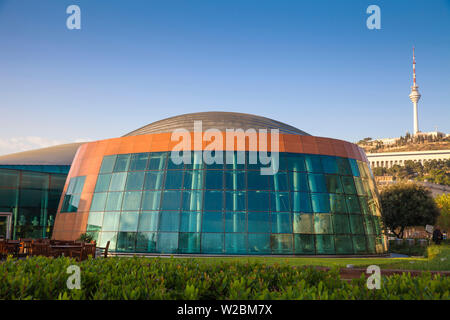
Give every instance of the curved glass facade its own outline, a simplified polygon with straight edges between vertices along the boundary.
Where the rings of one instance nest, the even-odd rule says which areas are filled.
[[[372,174],[366,163],[353,159],[331,156],[290,153],[279,153],[279,170],[276,175],[260,175],[260,165],[242,164],[207,165],[202,162],[202,154],[193,152],[192,164],[176,165],[171,161],[169,152],[153,152],[104,156],[98,177],[89,213],[87,232],[92,233],[101,247],[109,240],[111,250],[122,252],[201,254],[260,254],[313,255],[378,254],[387,251],[382,232],[378,200]],[[71,179],[83,180],[80,176]]]

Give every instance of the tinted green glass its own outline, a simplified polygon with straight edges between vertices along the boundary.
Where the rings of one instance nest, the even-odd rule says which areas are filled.
[[[127,177],[126,186],[125,190],[142,190],[143,188],[144,178],[145,176],[143,172],[129,172]]]
[[[181,213],[181,218],[180,231],[183,232],[200,232],[201,230],[201,226],[202,216],[201,212],[190,212],[186,211]]]
[[[89,215],[87,225],[87,231],[100,231],[102,226],[103,218],[103,212],[91,212]]]
[[[159,234],[158,232],[157,247],[157,252],[164,253],[176,253],[178,248],[178,241],[179,237],[178,233],[172,232],[174,233],[161,232]]]
[[[121,210],[122,205],[123,193],[124,192],[110,192],[108,195],[106,203],[106,211],[116,211]]]
[[[347,215],[336,214],[332,216],[333,218],[334,232],[337,234],[349,234],[350,232],[349,218],[348,215]]]
[[[202,226],[202,232],[224,232],[224,214],[221,212],[205,212],[203,213]]]
[[[143,192],[142,201],[142,210],[158,210],[160,207],[160,205],[161,191],[145,191]]]
[[[126,172],[120,172],[118,173],[113,173],[112,176],[110,185],[109,190],[112,191],[123,191],[125,187],[125,185],[127,174]]]
[[[287,163],[287,167],[289,171],[299,171],[304,172],[306,171],[305,158],[303,155],[295,154],[290,154],[287,158],[286,156]]]
[[[76,182],[75,187],[73,191],[73,194],[81,194],[83,189],[86,177],[84,176],[80,177],[76,177]]]
[[[102,174],[98,176],[97,183],[95,188],[95,192],[104,192],[108,191],[111,179],[111,174]]]
[[[109,156],[105,156],[103,159],[102,164],[100,169],[100,173],[110,173],[112,172],[116,161],[117,155],[113,155]]]
[[[99,242],[98,246],[101,247],[106,247],[108,241],[110,242],[109,246],[109,250],[116,250],[117,236],[117,232],[100,232],[99,235]]]
[[[314,254],[315,250],[314,235],[304,234],[294,234],[294,253],[297,254]]]
[[[365,233],[371,235],[375,235],[376,233],[374,224],[373,217],[369,215],[365,215],[363,219],[364,219],[365,231]]]
[[[234,192],[232,191],[228,191],[224,193],[226,198],[225,200],[226,202],[225,206],[226,210],[231,211],[243,211],[246,209],[246,205],[245,192],[241,191]]]
[[[218,169],[223,170],[224,168],[224,164],[225,160],[223,151],[207,150],[206,149],[203,156],[205,169],[211,170],[212,169]]]
[[[92,200],[90,211],[104,211],[105,209],[106,200],[107,196],[107,193],[94,193]]]
[[[146,252],[151,253],[156,252],[156,244],[157,234],[154,232],[138,232],[136,236],[136,252]]]
[[[225,187],[226,189],[235,190],[242,190],[246,188],[245,171],[229,170],[231,171],[225,171]]]
[[[349,215],[352,234],[364,234],[364,232],[362,216],[358,215]]]
[[[366,238],[367,244],[367,248],[369,253],[374,254],[376,253],[376,249],[375,236],[367,235]]]
[[[329,198],[328,194],[322,193],[321,194],[317,193],[318,194],[311,194],[311,198],[312,206],[314,212],[321,212],[323,213],[330,212],[330,207]]]
[[[354,177],[355,187],[356,185],[357,194],[362,196],[366,195],[363,184],[361,178],[357,177]]]
[[[326,188],[329,193],[343,193],[343,188],[339,176],[335,175],[325,175],[326,184]]]
[[[274,212],[286,212],[290,211],[289,194],[288,192],[275,192],[271,193],[271,211]]]
[[[163,189],[163,184],[164,172],[156,171],[150,171],[146,173],[144,188],[146,190],[158,190]]]
[[[159,230],[161,231],[176,232],[179,230],[180,220],[180,213],[177,211],[161,211],[159,219]]]
[[[251,254],[267,254],[271,253],[270,240],[270,234],[266,233],[259,233],[254,234],[250,233],[248,235],[248,252]]]
[[[17,188],[18,186],[20,173],[19,171],[5,170],[1,170],[0,176],[1,174],[0,183],[0,188]]]
[[[327,190],[324,175],[322,174],[308,174],[309,185],[311,192],[327,192]]]
[[[248,171],[247,174],[247,188],[250,190],[269,190],[269,186],[268,177],[267,175],[261,175],[260,171]]]
[[[315,213],[317,214],[314,214],[314,227],[315,233],[320,234],[329,234],[333,233],[333,226],[331,216],[330,214],[319,213]]]
[[[168,170],[175,169],[183,169],[184,165],[183,161],[182,160],[179,164],[179,159],[177,159],[179,156],[178,154],[176,158],[172,158],[171,153],[169,153],[167,161],[167,168]],[[175,159],[175,161],[173,160]]]
[[[195,151],[190,153],[192,154],[190,155],[191,159],[190,163],[186,163],[185,166],[186,169],[191,170],[198,170],[203,169],[203,152],[201,151]]]
[[[138,212],[122,212],[120,218],[119,231],[130,232],[136,232],[137,230],[139,217]]]
[[[18,195],[18,190],[16,189],[0,189],[0,207],[15,207],[16,205],[16,198]],[[69,198],[67,199],[70,199],[70,194],[65,196]],[[66,211],[68,206],[68,202],[67,201]]]
[[[179,210],[181,206],[181,192],[179,191],[164,191],[163,194],[161,209],[166,210]]]
[[[225,215],[225,232],[247,232],[247,228],[246,213],[244,212],[226,212]]]
[[[208,211],[213,210],[211,211],[218,210],[222,210],[223,208],[223,192],[221,191],[205,191],[204,200],[204,210]]]
[[[278,213],[273,212],[271,215],[271,223],[272,233],[293,233],[291,217],[291,213],[287,212],[276,212]]]
[[[200,253],[200,233],[180,233],[179,238],[179,251],[182,253]]]
[[[132,154],[131,157],[129,169],[131,171],[142,171],[146,170],[148,158],[149,158],[149,154],[147,153],[138,153],[136,154]]]
[[[258,160],[258,152],[251,151],[244,154],[246,154],[246,158],[247,170],[255,170],[259,171],[261,167],[261,165],[259,161]]]
[[[157,231],[159,219],[159,212],[157,211],[151,211],[149,212],[142,212],[140,215],[138,225],[138,231],[142,232],[145,231]]]
[[[356,160],[354,159],[348,159],[351,167],[352,175],[356,177],[359,177],[360,175],[358,165]]]
[[[247,252],[247,234],[243,233],[234,233],[230,234],[225,234],[225,253],[232,254],[246,254]]]
[[[293,252],[293,239],[292,234],[272,234],[271,237],[271,243],[272,253],[275,254],[292,254]]]
[[[330,235],[316,235],[316,254],[335,254],[334,236]]]
[[[246,160],[245,152],[237,151],[239,152],[227,151],[225,153],[225,167],[226,169],[239,170],[244,170],[245,168],[245,158]]]
[[[317,155],[305,155],[305,158],[306,168],[308,172],[320,173],[323,172],[321,157]]]
[[[190,190],[195,189],[203,189],[203,182],[204,170],[194,170],[192,171],[185,171],[184,179],[184,183],[183,185],[184,189]]]
[[[223,189],[223,171],[221,170],[208,170],[204,173],[206,173],[205,180],[205,188],[208,189]]]
[[[336,254],[354,254],[352,240],[350,236],[351,235],[336,235],[335,238],[335,246]]]
[[[132,192],[125,192],[122,206],[122,210],[139,210],[141,206],[141,202],[142,192],[140,191],[134,191]]]
[[[338,166],[339,174],[344,175],[352,175],[350,164],[347,158],[345,158],[337,157],[337,162]]]
[[[289,172],[289,176],[290,190],[293,191],[303,191],[308,192],[309,190],[308,184],[309,185],[308,179],[306,173],[294,172]]]
[[[248,210],[251,211],[268,211],[269,209],[269,192],[259,191],[249,191],[247,192],[248,200]]]
[[[362,212],[360,210],[359,198],[356,196],[346,196],[346,201],[349,214],[350,213],[358,213]]]
[[[310,196],[308,193],[300,192],[290,192],[292,209],[295,212],[312,212],[312,209]]]
[[[103,220],[102,231],[117,231],[119,227],[120,212],[105,212],[104,215]]]
[[[367,252],[366,241],[366,237],[362,235],[353,235],[352,238],[353,245],[354,251],[356,254],[361,253],[365,253]]]
[[[266,212],[248,212],[248,232],[263,233],[268,233],[271,231],[270,220],[270,214]]]
[[[223,253],[224,249],[224,234],[222,233],[202,233],[201,249],[202,253],[211,254],[216,254]]]
[[[151,153],[150,156],[148,163],[148,170],[161,170],[165,169],[166,165],[168,154],[164,152],[160,153]]]
[[[309,234],[314,233],[314,215],[312,214],[298,213],[294,213],[293,216],[293,232],[296,233],[300,233]]]
[[[195,190],[197,191],[184,191],[183,194],[183,207],[182,205],[183,210],[194,211],[198,211],[202,210],[203,191]]]
[[[337,164],[336,157],[328,156],[323,156],[321,157],[323,168],[323,172],[331,174],[337,174],[338,172],[338,168]]]
[[[279,172],[273,175],[269,175],[269,187],[271,190],[278,191],[289,191],[287,173],[285,172]]]
[[[347,209],[345,197],[344,195],[332,194],[329,195],[330,201],[330,212],[335,213],[347,213]]]
[[[117,156],[116,162],[114,168],[114,172],[119,172],[128,171],[129,166],[130,162],[131,155],[129,154],[121,154]]]
[[[354,182],[353,177],[349,176],[342,176],[341,179],[342,179],[342,183],[344,188],[344,192],[347,194],[356,194],[356,188]]]
[[[24,171],[22,172],[21,183],[21,187],[23,188],[36,189],[48,189],[49,180],[49,176],[50,175],[36,172],[28,172]],[[78,179],[79,177],[75,178],[72,179]]]
[[[181,170],[168,170],[166,174],[165,187],[165,189],[180,189],[182,188],[183,176],[183,171]]]
[[[367,215],[371,214],[367,201],[366,197],[359,197],[359,200],[361,209],[361,213],[365,214],[363,215]]]

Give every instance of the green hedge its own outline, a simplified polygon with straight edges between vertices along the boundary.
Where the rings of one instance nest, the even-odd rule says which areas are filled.
[[[298,267],[286,265],[267,265],[255,263],[221,262],[206,264],[198,263],[193,259],[157,258],[123,258],[91,259],[81,262],[76,262],[68,258],[54,258],[34,257],[23,260],[9,259],[0,263],[0,299],[446,299],[450,299],[450,277],[431,276],[428,272],[419,277],[412,277],[407,274],[383,277],[380,290],[367,290],[366,280],[362,278],[354,280],[350,283],[340,280],[338,269],[327,272],[305,267]],[[81,271],[81,289],[67,290],[66,282],[69,275],[65,272],[70,264],[80,265]]]

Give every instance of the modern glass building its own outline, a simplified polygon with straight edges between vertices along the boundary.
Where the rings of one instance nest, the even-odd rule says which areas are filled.
[[[50,238],[54,223],[59,202],[71,163],[79,144],[69,144],[60,146],[13,154],[0,157],[0,237],[12,239],[27,238]]]
[[[207,112],[179,116],[155,122],[119,138],[104,140],[83,144],[79,149],[73,161],[58,209],[53,235],[53,239],[76,239],[84,232],[92,234],[101,247],[110,241],[110,249],[117,252],[157,254],[262,255],[373,255],[386,253],[387,246],[381,222],[377,191],[364,151],[354,144],[335,139],[315,137],[295,128],[273,120],[253,115],[222,112]],[[264,144],[262,135],[257,136],[258,143],[253,145],[243,132],[244,145],[234,142],[214,152],[223,154],[224,163],[206,163],[203,153],[208,149],[208,142],[188,143],[189,161],[178,163],[172,160],[171,152],[180,140],[173,140],[172,131],[183,128],[194,141],[196,136],[204,137],[211,128],[224,133],[226,129],[259,130],[279,129],[279,134],[267,133],[271,143],[276,140],[279,147],[275,150],[272,144]],[[260,169],[268,166],[251,160],[261,151],[271,151],[272,159],[277,159],[278,167],[275,174],[263,175]],[[197,131],[194,121],[202,120],[201,132]]]

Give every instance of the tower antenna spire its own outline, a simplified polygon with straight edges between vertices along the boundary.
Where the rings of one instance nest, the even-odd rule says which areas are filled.
[[[410,100],[413,102],[413,106],[414,126],[414,135],[418,134],[419,133],[418,122],[418,101],[420,100],[421,96],[421,95],[418,90],[418,87],[416,83],[416,76],[415,67],[416,63],[415,58],[415,49],[413,46],[413,85],[411,88],[411,92],[409,96]]]

